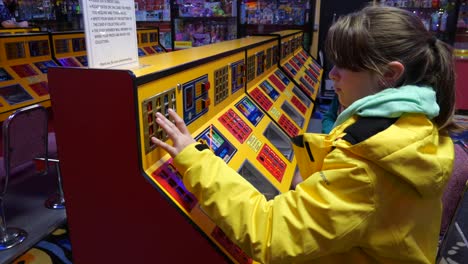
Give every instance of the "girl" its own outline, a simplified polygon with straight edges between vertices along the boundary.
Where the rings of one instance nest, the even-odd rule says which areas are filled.
[[[326,43],[327,54],[335,66],[330,73],[341,105],[346,108],[338,117],[330,134],[305,134],[293,139],[299,168],[304,180],[295,189],[279,195],[269,201],[251,185],[211,152],[208,147],[193,140],[181,118],[173,110],[169,114],[175,121],[174,125],[158,112],[157,121],[173,141],[173,147],[153,137],[153,142],[167,151],[174,159],[174,164],[183,176],[184,184],[199,200],[202,207],[233,241],[256,260],[265,263],[434,263],[436,254],[441,217],[441,198],[443,189],[451,172],[454,155],[453,145],[445,130],[450,123],[454,104],[454,75],[451,49],[445,44],[433,37],[415,15],[402,9],[373,6],[341,18],[330,28]]]

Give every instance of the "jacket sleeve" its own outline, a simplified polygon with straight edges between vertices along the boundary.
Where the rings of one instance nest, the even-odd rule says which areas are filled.
[[[373,191],[365,170],[357,164],[343,161],[314,174],[297,186],[295,190],[284,193],[269,201],[233,169],[207,149],[200,151],[192,144],[175,157],[174,164],[184,177],[184,184],[199,200],[202,207],[216,224],[253,259],[263,263],[288,263],[305,261],[335,252],[345,251],[354,245],[360,235],[366,220],[373,210]],[[332,163],[333,155],[329,155]]]

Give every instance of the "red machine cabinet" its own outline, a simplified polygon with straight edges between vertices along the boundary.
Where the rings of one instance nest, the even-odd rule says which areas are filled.
[[[177,209],[167,202],[163,195],[156,195],[155,190],[141,174],[140,164],[138,156],[137,114],[133,106],[136,100],[134,91],[135,77],[132,72],[123,70],[83,69],[73,68],[50,68],[49,78],[55,126],[65,194],[67,215],[73,252],[74,263],[225,263],[229,260],[202,236]],[[90,82],[94,85],[82,85]]]

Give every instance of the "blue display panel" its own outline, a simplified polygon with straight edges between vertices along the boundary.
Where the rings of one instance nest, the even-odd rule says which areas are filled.
[[[292,62],[293,60],[295,64],[296,63],[301,69],[303,67],[303,63],[297,58],[296,57],[292,57]]]
[[[162,53],[160,52],[165,52],[163,48],[161,46],[157,45],[153,45],[152,47],[157,51],[155,52]]]
[[[291,74],[295,76],[297,73],[298,72],[294,69],[293,65],[292,67],[289,63],[286,63],[285,66],[289,72],[293,73]]]
[[[288,85],[290,81],[286,75],[280,70],[277,70],[276,69],[275,74],[286,86]]]
[[[138,55],[139,57],[144,56],[146,56],[146,54],[142,48],[138,48]]]
[[[58,59],[59,62],[61,66],[72,67],[81,67],[81,65],[75,61],[72,57],[65,57],[67,58],[62,58]]]
[[[182,85],[183,94],[184,110],[184,123],[189,124],[208,111],[209,102],[208,91],[210,85],[208,79],[208,75],[203,76]]]
[[[0,81],[5,81],[12,80],[12,78],[10,74],[5,70],[7,69],[1,68],[0,69]]]
[[[262,90],[274,101],[276,101],[279,96],[279,92],[267,81],[265,80],[259,85]]]
[[[237,151],[237,150],[213,125],[211,125],[206,129],[199,135],[194,139],[199,142],[206,144],[216,155],[222,159],[227,163],[230,161],[233,156]]]
[[[232,89],[231,94],[233,94],[244,86],[245,83],[244,78],[244,69],[245,63],[244,65],[244,60],[240,60],[231,64],[231,73],[232,79],[231,81],[232,85]]]
[[[45,61],[39,62],[34,63],[34,64],[42,73],[47,74],[48,70],[48,68],[54,66],[52,67],[58,66],[54,61],[50,60],[49,61]]]
[[[1,96],[9,103],[7,104],[13,105],[24,102],[25,101],[32,100],[33,98],[22,86],[18,84],[2,87],[0,87],[0,96]]]
[[[238,110],[255,126],[261,121],[264,115],[264,113],[247,97],[245,97],[241,100],[235,105]]]

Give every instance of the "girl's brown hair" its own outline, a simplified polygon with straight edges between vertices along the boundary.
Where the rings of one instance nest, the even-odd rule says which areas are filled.
[[[421,20],[411,12],[397,8],[381,6],[370,6],[340,18],[329,30],[325,46],[325,50],[328,57],[336,66],[354,71],[371,71],[382,77],[386,66],[390,61],[398,61],[405,66],[405,71],[395,87],[406,85],[429,86],[435,90],[438,104],[440,108],[439,116],[434,118],[434,122],[441,128],[450,123],[454,112],[455,96],[455,80],[453,51],[450,46],[434,37],[424,26]]]

